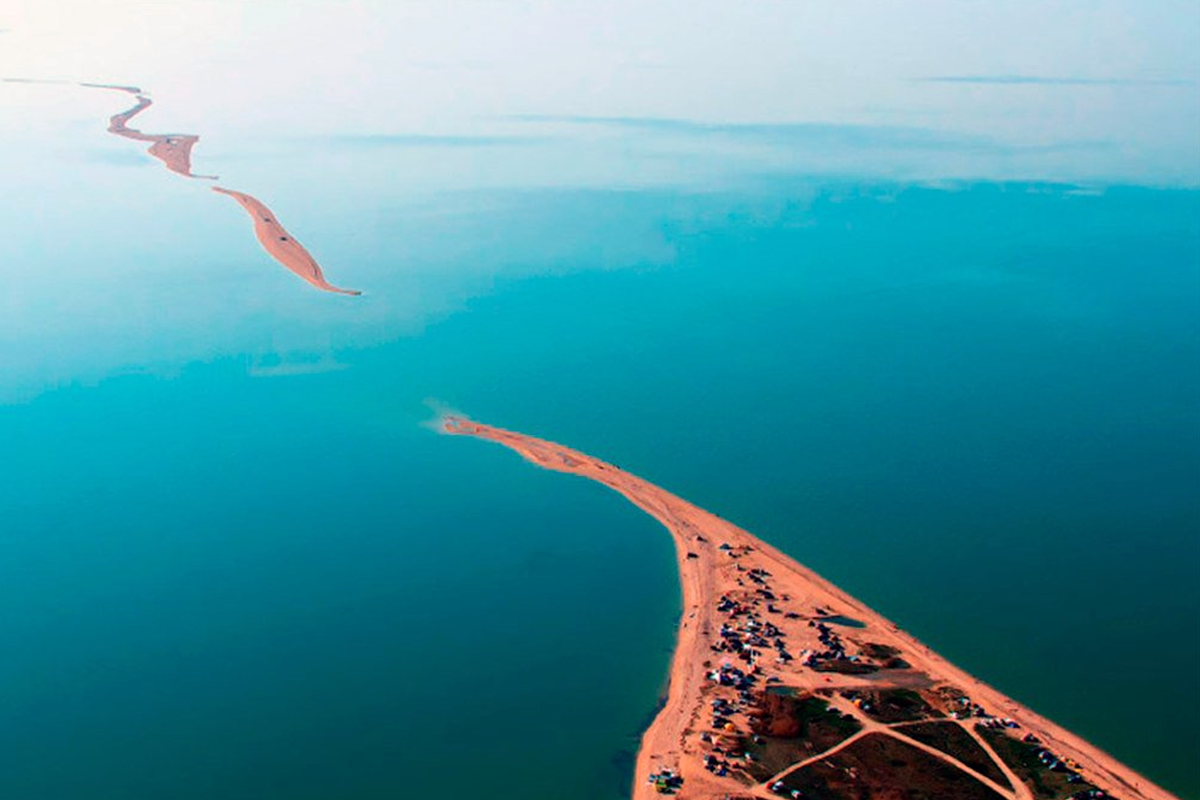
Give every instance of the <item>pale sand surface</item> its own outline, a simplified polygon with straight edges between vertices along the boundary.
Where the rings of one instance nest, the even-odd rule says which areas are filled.
[[[268,207],[251,195],[219,187],[213,187],[214,191],[227,195],[235,199],[252,218],[256,236],[268,254],[285,267],[312,285],[325,291],[357,296],[361,291],[344,289],[332,285],[325,278],[319,265],[303,246],[282,227]]]
[[[816,609],[850,617],[866,624],[861,630],[847,629],[841,636],[886,645],[897,649],[910,668],[885,670],[867,676],[816,671],[802,664],[802,658],[787,662],[758,658],[762,681],[775,677],[788,686],[828,694],[831,707],[855,717],[864,728],[860,733],[799,765],[819,761],[871,733],[894,736],[893,728],[868,716],[833,690],[875,690],[905,686],[930,690],[954,686],[995,718],[1013,720],[1017,736],[1031,733],[1059,757],[1073,759],[1082,777],[1115,797],[1166,800],[1175,797],[1104,752],[954,666],[871,609],[780,552],[732,524],[610,464],[557,444],[449,415],[441,420],[444,432],[490,440],[509,447],[539,467],[586,477],[608,486],[660,521],[674,539],[682,587],[683,607],[666,702],[644,734],[637,757],[632,797],[638,800],[659,796],[646,777],[667,767],[683,776],[685,782],[675,797],[710,800],[777,797],[766,788],[775,779],[797,768],[794,764],[765,782],[752,785],[705,770],[703,758],[713,748],[701,736],[711,729],[707,721],[709,701],[719,695],[707,672],[730,659],[712,649],[722,624],[730,620],[716,608],[722,596],[757,605],[753,585],[747,582],[747,570],[766,570],[781,611],[799,612],[794,620],[777,613],[769,618],[783,633],[792,653],[821,649],[810,620],[821,620]],[[1013,788],[1001,786],[931,747],[915,746],[968,773],[1004,798],[1032,800],[1032,794],[999,759],[994,759]],[[979,718],[958,722],[989,754],[995,754],[973,728]],[[748,730],[748,720],[735,714],[733,721],[742,731]]]

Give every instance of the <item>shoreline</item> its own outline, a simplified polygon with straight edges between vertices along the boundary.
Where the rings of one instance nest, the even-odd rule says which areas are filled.
[[[809,762],[792,764],[768,780],[752,784],[714,775],[706,766],[712,755],[712,734],[701,732],[704,701],[713,696],[708,668],[721,659],[709,641],[717,627],[724,627],[715,606],[741,590],[746,564],[770,577],[781,597],[800,599],[826,616],[808,616],[809,627],[780,625],[792,642],[810,634],[814,620],[851,616],[873,640],[901,653],[907,668],[903,677],[967,693],[985,719],[1003,719],[1077,766],[1079,774],[1093,785],[1121,800],[1175,800],[1179,799],[1108,754],[948,662],[910,634],[820,576],[737,526],[617,467],[561,445],[454,416],[444,416],[440,427],[445,433],[482,439],[506,446],[539,467],[592,479],[609,487],[660,521],[673,537],[684,605],[669,672],[667,699],[642,736],[636,759],[632,800],[648,800],[664,791],[645,779],[665,771],[684,780],[669,792],[682,799],[715,800],[727,797],[768,798],[781,796],[768,788],[777,779],[799,774]],[[820,693],[841,711],[858,719],[864,730],[823,754],[823,759],[868,735],[902,738],[845,702],[846,695],[885,684],[835,672],[820,672],[781,657],[779,665],[756,665],[767,681],[775,680],[803,691]],[[1003,798],[1028,800],[1034,796],[1000,758],[994,758],[1012,789],[966,768],[963,772]],[[994,756],[971,722],[959,724]],[[929,747],[921,748],[961,769],[964,765]]]

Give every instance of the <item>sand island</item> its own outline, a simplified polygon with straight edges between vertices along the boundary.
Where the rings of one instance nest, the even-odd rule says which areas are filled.
[[[212,187],[214,191],[230,196],[238,202],[252,218],[256,236],[265,251],[282,265],[315,287],[324,291],[355,296],[361,295],[360,291],[340,288],[328,283],[319,265],[303,246],[283,228],[269,208],[253,196],[221,187]]]
[[[891,622],[787,556],[734,525],[618,467],[561,445],[454,416],[445,416],[441,430],[503,444],[542,468],[578,475],[606,485],[661,522],[675,541],[683,608],[665,702],[642,737],[635,768],[633,800],[669,795],[685,800],[744,800],[781,797],[814,800],[921,797],[966,800],[1097,799],[1174,800],[1174,796],[1102,751],[949,663]]]

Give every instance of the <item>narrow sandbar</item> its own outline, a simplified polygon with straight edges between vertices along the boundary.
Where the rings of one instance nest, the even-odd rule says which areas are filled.
[[[214,186],[212,190],[228,196],[236,200],[251,217],[254,225],[255,234],[263,248],[272,258],[313,286],[324,291],[355,296],[361,295],[360,291],[340,288],[328,283],[319,265],[303,246],[282,227],[271,210],[259,200],[245,193]]]
[[[214,191],[227,195],[235,199],[252,218],[256,235],[264,250],[275,260],[313,286],[324,291],[354,296],[361,295],[360,291],[340,288],[329,283],[325,278],[319,265],[309,252],[284,229],[267,206],[251,195],[221,187],[213,187]],[[137,99],[134,107],[111,116],[108,131],[116,135],[137,141],[151,142],[148,153],[160,161],[171,171],[190,178],[216,179],[216,176],[197,176],[191,172],[191,153],[200,136],[189,134],[148,134],[128,126],[131,120],[151,106],[153,102],[143,90],[136,86],[93,83],[79,83],[85,87],[118,91],[133,95]]]
[[[88,82],[81,82],[77,85],[87,88],[93,88],[114,90],[136,95],[142,95],[146,93],[139,87],[127,85],[111,84]]]
[[[123,138],[151,143],[147,152],[153,157],[160,161],[172,172],[191,178],[210,180],[215,180],[217,176],[192,174],[191,165],[191,157],[193,148],[199,140],[199,136],[191,134],[148,134],[128,126],[131,119],[151,106],[153,101],[137,87],[86,83],[81,85],[87,87],[109,89],[132,94],[136,97],[137,102],[132,108],[111,117],[108,131]]]

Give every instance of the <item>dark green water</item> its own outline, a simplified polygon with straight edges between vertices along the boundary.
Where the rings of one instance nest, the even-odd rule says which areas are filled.
[[[426,399],[605,457],[757,533],[866,601],[958,663],[1188,797],[1200,797],[1197,751],[1200,567],[1200,193],[1125,187],[1088,194],[1054,186],[967,183],[939,188],[777,177],[726,191],[525,191],[440,196],[419,215],[403,204],[277,212],[315,251],[324,231],[355,231],[320,247],[347,268],[329,277],[372,292],[359,307],[316,294],[261,261],[251,243],[211,234],[243,220],[207,198],[172,198],[159,214],[193,213],[191,227],[162,226],[147,243],[97,231],[114,262],[137,250],[178,277],[138,290],[120,273],[108,285],[156,346],[212,338],[232,345],[144,375],[115,368],[13,401],[0,410],[0,708],[0,796],[8,798],[387,798],[424,796],[613,800],[627,791],[629,758],[666,670],[678,600],[669,541],[653,522],[598,486],[534,469],[495,445],[431,434]],[[262,376],[280,352],[345,368],[308,374]],[[102,348],[82,332],[62,347],[38,345],[45,360]],[[396,326],[407,301],[436,312]],[[1152,670],[1130,696],[1125,675],[1132,665]],[[248,263],[250,286],[229,277]],[[187,239],[192,256],[167,259]],[[222,284],[201,281],[218,264]]]

